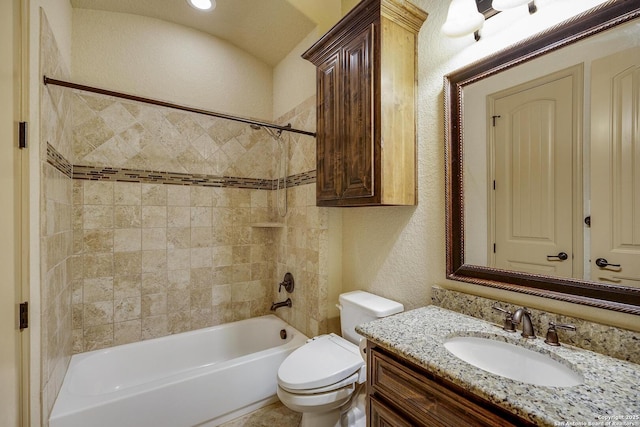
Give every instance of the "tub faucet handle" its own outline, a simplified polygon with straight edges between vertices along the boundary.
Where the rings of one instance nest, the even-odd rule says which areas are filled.
[[[283,286],[285,289],[288,293],[292,293],[294,289],[295,282],[294,281],[293,275],[289,272],[287,272],[284,277],[283,281],[279,284],[278,292],[280,293]]]

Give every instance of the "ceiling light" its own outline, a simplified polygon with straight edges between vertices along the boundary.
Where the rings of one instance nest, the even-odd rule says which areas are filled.
[[[214,0],[187,0],[190,6],[191,6],[199,10],[212,10],[214,9],[216,5],[216,1]]]

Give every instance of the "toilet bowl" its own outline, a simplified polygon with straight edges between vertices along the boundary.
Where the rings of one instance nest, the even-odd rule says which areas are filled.
[[[283,362],[278,371],[278,383],[277,394],[283,404],[291,409],[302,413],[301,427],[331,427],[343,425],[340,420],[352,427],[365,426],[364,396],[366,377],[365,361],[358,345],[364,338],[355,332],[355,325],[378,318],[397,313],[403,310],[402,304],[362,291],[356,291],[340,295],[340,302],[342,333],[348,340],[335,334],[322,335],[311,339],[305,344],[290,354]]]

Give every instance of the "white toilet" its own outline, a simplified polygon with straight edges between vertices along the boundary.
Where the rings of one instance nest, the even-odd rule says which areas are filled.
[[[357,325],[403,311],[403,304],[363,291],[354,291],[340,295],[338,307],[341,311],[341,323],[342,337],[335,334],[322,335],[311,339],[305,344],[290,354],[279,367],[277,395],[285,406],[303,414],[300,427],[364,426],[366,421],[365,408],[365,388],[363,384],[366,380],[366,366],[359,346],[365,339],[354,330]]]

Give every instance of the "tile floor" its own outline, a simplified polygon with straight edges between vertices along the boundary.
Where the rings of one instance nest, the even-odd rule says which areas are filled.
[[[297,427],[301,419],[301,414],[290,410],[281,403],[278,402],[223,424],[219,427]]]

